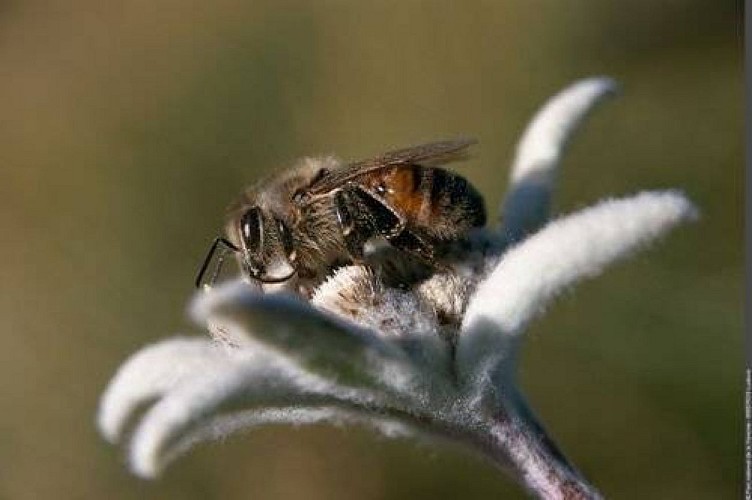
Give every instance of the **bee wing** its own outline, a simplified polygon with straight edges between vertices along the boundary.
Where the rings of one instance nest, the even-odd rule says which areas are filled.
[[[309,191],[318,194],[325,193],[341,186],[349,180],[359,175],[379,169],[404,165],[436,166],[465,159],[467,155],[467,148],[477,142],[475,139],[458,139],[453,140],[434,142],[387,152],[377,157],[351,163],[342,168],[323,177],[310,187]]]

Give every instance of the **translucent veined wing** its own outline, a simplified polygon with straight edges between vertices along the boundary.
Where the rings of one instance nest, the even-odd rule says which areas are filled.
[[[387,152],[377,157],[351,163],[340,169],[329,173],[311,185],[308,190],[310,194],[322,194],[341,187],[347,181],[357,176],[379,169],[404,165],[436,166],[465,159],[467,155],[467,148],[477,142],[475,139],[456,139],[429,143]]]

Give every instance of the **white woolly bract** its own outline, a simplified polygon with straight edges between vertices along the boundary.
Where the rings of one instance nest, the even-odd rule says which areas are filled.
[[[112,443],[119,438],[128,419],[140,406],[195,377],[225,364],[228,359],[228,354],[202,338],[172,338],[143,348],[123,363],[109,384],[101,399],[97,419],[98,426],[103,435]]]
[[[301,370],[282,359],[255,359],[250,362],[228,358],[225,363],[203,372],[186,384],[178,385],[168,392],[143,416],[131,439],[130,461],[133,471],[144,477],[154,477],[165,464],[176,442],[219,416],[231,415],[242,411],[266,409],[272,407],[315,406],[337,406],[353,409],[401,408],[399,403],[382,394],[341,386]]]
[[[189,304],[188,310],[188,314],[190,318],[201,326],[205,325],[206,321],[210,318],[212,311],[239,293],[245,294],[250,293],[264,295],[260,287],[247,283],[244,279],[236,278],[223,283],[214,287],[208,287],[195,294]]]
[[[605,77],[579,81],[548,101],[526,130],[518,148],[504,207],[502,232],[480,228],[449,253],[451,264],[409,289],[385,287],[378,273],[360,265],[344,266],[312,290],[312,300],[275,293],[239,280],[198,293],[190,314],[225,346],[205,340],[173,339],[144,349],[123,364],[102,397],[97,423],[109,441],[119,440],[128,421],[147,403],[153,403],[137,424],[130,440],[130,465],[137,474],[150,478],[193,444],[261,424],[364,423],[387,433],[454,440],[474,449],[504,468],[538,498],[599,498],[598,494],[567,461],[528,406],[517,385],[515,372],[523,330],[563,289],[600,272],[696,213],[685,196],[675,191],[647,192],[628,198],[606,201],[548,224],[551,194],[561,156],[571,136],[598,102],[615,92],[616,84]],[[294,280],[281,287],[297,291]]]
[[[562,290],[584,278],[595,276],[608,264],[628,255],[635,250],[665,233],[677,224],[693,217],[697,213],[691,203],[681,194],[675,191],[645,192],[629,198],[604,201],[594,206],[550,223],[543,229],[504,254],[496,268],[479,287],[470,301],[462,325],[457,354],[459,367],[465,374],[475,372],[487,357],[499,355],[499,349],[509,348],[509,340],[504,337],[516,336],[535,315],[540,311]]]
[[[607,97],[615,94],[618,86],[612,79],[595,77],[578,81],[550,99],[537,113],[526,129],[518,145],[510,176],[510,186],[501,207],[500,217],[503,222],[502,233],[514,242],[546,222],[549,216],[551,194],[561,158],[571,138],[581,125],[591,110]]]
[[[261,295],[248,290],[240,284],[222,292],[222,302],[213,302],[203,311],[211,321],[219,322],[229,321],[243,330],[252,338],[311,371],[333,379],[342,384],[383,389],[411,393],[419,390],[421,371],[398,346],[372,331],[317,309],[297,298],[284,294]]]
[[[393,438],[413,436],[417,434],[408,423],[381,415],[371,409],[360,410],[335,406],[309,407],[296,405],[291,407],[270,408],[237,411],[233,413],[213,415],[196,423],[196,425],[180,436],[168,447],[162,450],[158,464],[144,463],[140,465],[151,467],[156,464],[157,468],[135,469],[142,477],[152,478],[163,468],[193,447],[203,442],[219,439],[241,431],[248,431],[263,425],[285,424],[295,426],[310,425],[324,423],[337,426],[355,424],[370,427],[386,437]]]

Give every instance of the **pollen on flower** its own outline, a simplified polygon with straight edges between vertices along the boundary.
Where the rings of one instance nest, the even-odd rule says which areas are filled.
[[[415,292],[422,302],[430,306],[436,314],[439,324],[445,329],[457,331],[461,322],[461,319],[471,294],[477,283],[475,279],[463,277],[454,272],[438,272],[430,278],[417,285]]]
[[[311,300],[312,305],[373,330],[383,336],[406,337],[418,335],[435,335],[438,330],[438,320],[433,309],[412,292],[386,286],[374,271],[364,266],[355,265],[339,268],[316,290]]]

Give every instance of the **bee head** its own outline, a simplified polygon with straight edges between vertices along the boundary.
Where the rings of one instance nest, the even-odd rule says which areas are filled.
[[[252,206],[240,215],[237,225],[238,237],[241,249],[241,254],[240,258],[243,269],[250,277],[263,283],[279,283],[289,280],[296,272],[295,264],[296,258],[293,236],[288,223],[257,206]]]

